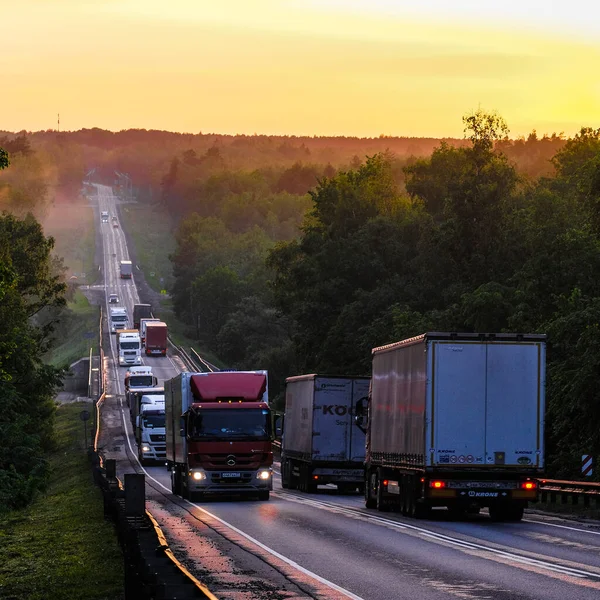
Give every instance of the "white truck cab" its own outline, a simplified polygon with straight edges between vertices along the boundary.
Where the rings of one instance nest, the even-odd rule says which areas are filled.
[[[119,359],[119,366],[131,366],[142,365],[141,350],[141,339],[138,330],[117,330],[117,347]]]
[[[117,329],[127,329],[128,324],[129,320],[128,318],[127,309],[123,307],[111,307],[109,314],[109,324],[111,333],[116,334]]]
[[[160,396],[154,396],[144,395],[140,400],[140,414],[136,417],[135,430],[135,435],[138,446],[138,457],[142,465],[152,462],[164,462],[166,458],[165,406],[164,395]]]

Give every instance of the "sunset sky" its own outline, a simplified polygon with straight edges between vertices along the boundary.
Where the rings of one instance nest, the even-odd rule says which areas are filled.
[[[0,131],[55,129],[59,112],[61,131],[95,127],[113,130],[139,128],[189,132],[380,136],[462,136],[461,116],[474,109],[497,110],[507,121],[513,138],[531,131],[575,133],[582,125],[600,127],[600,4],[589,1],[476,0],[153,0],[0,0]]]

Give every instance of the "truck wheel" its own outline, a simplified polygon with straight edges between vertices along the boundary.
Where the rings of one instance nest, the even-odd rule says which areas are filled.
[[[386,503],[383,496],[384,492],[383,487],[383,475],[381,471],[382,470],[378,470],[377,479],[377,489],[376,502],[377,510],[381,512],[386,512],[389,510],[389,506]]]
[[[407,498],[407,494],[406,475],[399,475],[399,497],[397,503],[397,509],[402,515],[407,516],[408,512]]]
[[[365,476],[366,481],[363,486],[365,503],[365,507],[368,509],[376,509],[377,505],[376,499],[372,496],[373,480],[375,479],[375,475],[370,473],[366,473]]]
[[[510,506],[508,513],[507,521],[517,522],[521,521],[524,515],[524,506]]]
[[[425,503],[416,501],[415,504],[414,517],[417,519],[426,519],[431,517],[431,507]]]
[[[291,478],[290,473],[291,469],[287,460],[281,461],[281,484],[283,489],[287,489],[291,488],[290,483]]]
[[[171,486],[173,494],[181,496],[181,480],[179,472],[174,466],[171,472]]]
[[[181,497],[184,499],[189,500],[190,498],[190,492],[187,483],[187,481],[184,481],[183,476],[181,479],[181,483],[180,487],[181,491]],[[187,474],[186,476],[186,480],[187,478]]]
[[[268,491],[262,491],[258,493],[258,500],[261,501],[268,501],[270,497],[270,491],[266,490]]]
[[[406,516],[410,517],[414,517],[415,507],[415,503],[413,483],[413,478],[410,474],[405,479],[405,504]]]

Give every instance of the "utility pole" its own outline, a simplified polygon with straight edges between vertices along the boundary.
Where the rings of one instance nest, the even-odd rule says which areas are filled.
[[[58,128],[58,132],[60,132],[60,115],[58,112],[57,124]]]

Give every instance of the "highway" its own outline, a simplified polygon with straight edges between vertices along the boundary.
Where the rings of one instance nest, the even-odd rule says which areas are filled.
[[[522,523],[493,523],[485,512],[457,521],[449,520],[445,510],[435,510],[430,520],[415,520],[396,514],[366,510],[359,495],[339,495],[333,486],[321,487],[316,495],[282,489],[277,474],[270,502],[232,498],[192,503],[170,494],[170,475],[163,466],[140,467],[123,396],[123,370],[114,363],[114,336],[110,336],[113,356],[106,359],[108,393],[103,406],[99,446],[106,458],[116,458],[119,477],[131,472],[146,473],[147,507],[159,522],[174,552],[193,574],[206,583],[220,599],[347,598],[371,600],[420,599],[424,600],[483,599],[597,600],[600,596],[600,523],[582,523],[528,511]],[[104,249],[104,281],[107,295],[116,292],[131,314],[138,297],[134,280],[119,280],[118,261],[129,258],[122,228],[114,228],[111,221],[117,205],[109,187],[97,185],[98,221]],[[144,363],[152,365],[161,382],[184,369],[177,357],[160,358],[144,358]],[[100,210],[109,210],[109,224],[100,223]]]

